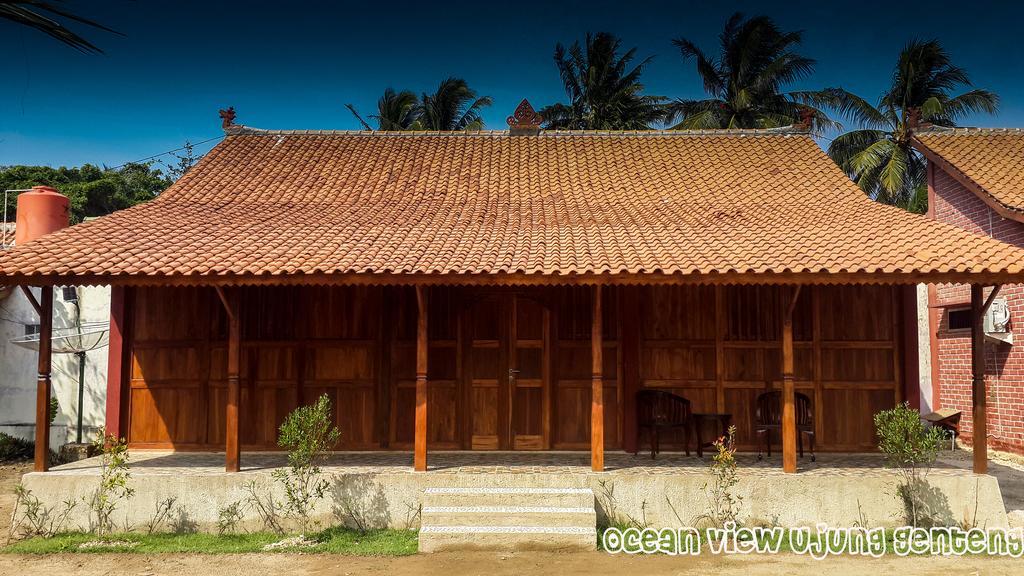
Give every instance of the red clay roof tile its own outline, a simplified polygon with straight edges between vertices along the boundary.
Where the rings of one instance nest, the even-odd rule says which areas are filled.
[[[982,188],[984,192],[1006,209],[1024,216],[1024,136],[1024,130],[1016,129],[969,128],[950,129],[934,128],[914,134],[915,138],[924,151],[935,155],[951,165],[958,172]]]
[[[506,133],[328,133],[274,132],[243,129],[225,138],[203,160],[156,200],[66,229],[0,255],[0,276],[21,277],[42,275],[113,276],[163,275],[168,276],[337,274],[403,274],[782,273],[1022,273],[1024,250],[868,200],[806,134],[760,132],[650,133],[543,133],[538,136],[510,136]]]

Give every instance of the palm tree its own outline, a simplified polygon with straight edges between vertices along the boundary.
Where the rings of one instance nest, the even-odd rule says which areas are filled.
[[[412,91],[405,90],[397,92],[389,86],[377,103],[377,114],[369,116],[376,121],[378,130],[400,131],[417,129],[419,127],[418,120],[419,111],[417,97]],[[352,104],[345,105],[366,130],[373,130]]]
[[[485,124],[481,116],[482,109],[492,105],[492,99],[488,96],[478,97],[476,92],[470,88],[464,79],[449,77],[440,83],[436,91],[432,94],[422,93],[417,114],[420,128],[425,130],[454,131],[481,129]]]
[[[38,30],[63,43],[82,52],[91,53],[103,53],[100,49],[81,36],[67,28],[53,17],[63,18],[95,28],[120,35],[120,33],[94,21],[77,15],[51,2],[37,0],[31,1],[10,1],[0,0],[0,19],[4,19]]]
[[[691,100],[677,99],[667,106],[668,122],[680,121],[673,127],[678,129],[765,128],[780,127],[799,123],[804,115],[808,115],[815,130],[837,125],[816,107],[821,93],[804,91],[782,92],[785,86],[811,76],[816,61],[794,52],[802,40],[802,31],[784,32],[768,17],[761,16],[745,19],[741,13],[735,13],[729,18],[720,36],[719,55],[711,57],[692,41],[681,37],[673,41],[685,60],[694,60],[708,98]]]
[[[828,90],[834,108],[861,126],[834,139],[827,150],[829,154],[870,197],[882,202],[922,212],[926,203],[925,160],[911,145],[911,132],[917,122],[924,122],[951,128],[966,115],[977,112],[995,113],[998,103],[998,96],[986,90],[971,89],[953,97],[953,91],[972,86],[966,71],[954,65],[948,54],[937,41],[913,40],[901,52],[889,87],[874,106],[864,99],[839,89]]]
[[[652,123],[660,122],[664,115],[662,104],[665,98],[641,94],[645,86],[640,81],[640,76],[653,57],[647,58],[632,66],[637,49],[631,49],[620,55],[620,40],[611,34],[602,32],[594,35],[587,34],[584,47],[577,42],[567,49],[561,44],[556,45],[554,58],[569,102],[549,105],[540,110],[546,128],[619,130],[648,129]]]

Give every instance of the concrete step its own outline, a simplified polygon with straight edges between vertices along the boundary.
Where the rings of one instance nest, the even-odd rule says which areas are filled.
[[[421,552],[474,549],[505,550],[593,550],[596,545],[596,513],[591,489],[560,488],[476,487],[472,488],[431,488],[424,491],[419,546]]]
[[[549,506],[575,508],[592,508],[594,504],[594,495],[590,488],[475,487],[473,488],[426,488],[423,494],[423,507],[446,506],[515,506],[538,507]]]
[[[596,514],[593,506],[576,508],[572,507],[504,506],[444,506],[422,508],[422,523],[426,525],[439,526],[513,526],[518,525],[556,527],[596,526]]]

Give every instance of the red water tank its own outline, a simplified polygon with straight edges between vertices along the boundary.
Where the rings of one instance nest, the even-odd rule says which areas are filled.
[[[69,225],[69,199],[50,186],[35,186],[31,190],[20,194],[17,199],[17,213],[15,239],[16,245],[21,245]]]

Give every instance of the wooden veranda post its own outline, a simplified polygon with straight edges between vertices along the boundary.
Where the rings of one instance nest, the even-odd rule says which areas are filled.
[[[592,399],[591,422],[591,447],[592,471],[604,471],[604,411],[603,390],[602,309],[602,296],[601,285],[596,285],[593,292],[592,321]]]
[[[795,409],[793,314],[796,302],[800,292],[800,286],[790,288],[785,292],[789,297],[784,303],[784,313],[782,325],[782,367],[783,385],[782,398],[783,402],[782,425],[783,468],[785,473],[795,473],[797,469],[797,435]]]
[[[39,332],[38,364],[35,439],[34,470],[38,472],[46,472],[49,467],[48,462],[50,430],[51,361],[52,340],[53,286],[43,286],[41,290],[41,296],[39,310],[40,319]]]
[[[427,289],[419,284],[416,288],[416,297],[418,310],[416,340],[416,398],[414,452],[414,471],[427,471],[427,406],[428,392],[427,388],[428,348],[428,314]]]
[[[227,375],[227,396],[225,422],[225,471],[230,472],[238,472],[240,467],[239,413],[240,401],[240,369],[241,355],[240,296],[238,287],[226,293],[218,287],[217,292],[225,308],[228,318]]]
[[[985,377],[984,320],[987,304],[984,298],[983,286],[979,284],[971,284],[972,326],[972,369],[973,381],[972,385],[973,457],[973,471],[977,474],[987,474],[987,422],[986,407],[987,401]]]

